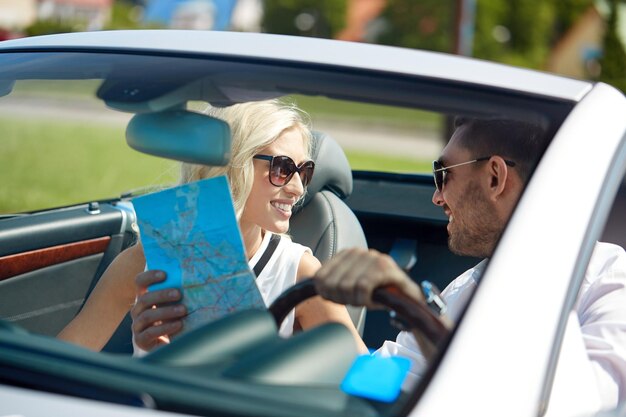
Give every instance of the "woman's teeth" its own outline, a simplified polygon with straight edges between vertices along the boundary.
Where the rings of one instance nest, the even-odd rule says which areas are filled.
[[[290,204],[274,202],[270,203],[275,207],[282,211],[286,212],[290,212],[292,208],[292,205]]]

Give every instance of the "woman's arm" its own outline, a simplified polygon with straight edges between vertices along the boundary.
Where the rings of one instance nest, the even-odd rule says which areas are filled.
[[[136,293],[134,280],[136,275],[142,272],[145,267],[145,259],[141,243],[122,251],[112,262],[105,271],[79,313],[57,336],[60,339],[77,344],[96,351],[101,350],[107,343],[134,302]]]
[[[302,329],[309,329],[328,322],[337,322],[346,326],[352,333],[356,341],[358,350],[362,353],[368,353],[368,349],[361,338],[352,321],[345,306],[328,301],[316,296],[301,303],[296,307],[295,314],[295,319]],[[321,266],[320,261],[308,252],[305,252],[301,259],[298,269],[297,277],[297,281],[313,276]]]

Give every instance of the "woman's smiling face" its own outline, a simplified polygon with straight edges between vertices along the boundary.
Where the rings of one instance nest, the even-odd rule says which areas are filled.
[[[274,233],[286,233],[289,228],[289,222],[294,204],[298,201],[305,191],[300,176],[296,173],[287,184],[281,187],[277,187],[271,184],[269,178],[269,171],[270,161],[258,159],[254,159],[254,179],[251,191],[244,208],[240,221],[242,229],[255,225]],[[293,128],[286,130],[272,143],[258,152],[260,154],[275,156],[283,155],[289,157],[298,165],[308,159],[304,145],[304,140],[299,129]]]

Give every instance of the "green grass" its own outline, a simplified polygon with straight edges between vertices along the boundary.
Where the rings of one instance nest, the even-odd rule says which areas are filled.
[[[432,161],[422,160],[417,160],[363,152],[351,151],[345,151],[352,170],[360,170],[381,171],[403,173],[430,172],[432,168]]]
[[[80,98],[87,100],[93,100],[96,94],[96,92],[102,81],[94,79],[89,79],[85,80],[75,80],[71,82],[64,80],[29,80],[16,82],[11,93],[13,96],[18,95],[33,95],[37,97],[43,96],[63,98],[70,96],[75,99]]]
[[[0,129],[3,133],[0,157],[0,175],[3,185],[0,189],[0,214],[28,211],[114,197],[132,189],[170,184],[176,181],[178,176],[178,163],[142,154],[131,149],[124,143],[124,125],[114,126],[101,125],[96,130],[93,125],[66,121],[13,119],[0,119]],[[358,170],[376,170],[396,172],[425,172],[430,170],[430,162],[348,150],[347,156],[352,168]]]
[[[311,97],[298,95],[294,95],[285,99],[295,103],[309,114],[313,120],[317,117],[324,118],[338,118],[367,121],[373,123],[382,123],[404,128],[417,128],[435,130],[439,130],[442,124],[442,115],[436,113],[413,109],[393,107],[389,106],[364,103],[359,103],[319,97]]]
[[[124,143],[124,126],[108,127],[103,125],[97,130],[91,125],[57,121],[34,121],[0,119],[0,129],[3,133],[0,157],[0,175],[3,185],[0,189],[0,213],[26,211],[118,196],[125,191],[147,186],[154,186],[175,181],[178,173],[175,162],[145,155],[131,149]]]

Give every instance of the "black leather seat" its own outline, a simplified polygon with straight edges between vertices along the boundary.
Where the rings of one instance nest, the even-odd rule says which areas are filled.
[[[314,132],[313,136],[312,157],[316,164],[315,173],[302,203],[292,218],[290,224],[290,235],[295,242],[302,244],[311,248],[315,256],[322,262],[328,260],[340,250],[352,247],[367,248],[366,238],[359,222],[355,215],[343,200],[351,194],[353,188],[352,173],[347,159],[342,149],[336,141],[326,134],[319,132]],[[357,329],[362,335],[365,321],[365,308],[348,306],[348,310]]]

